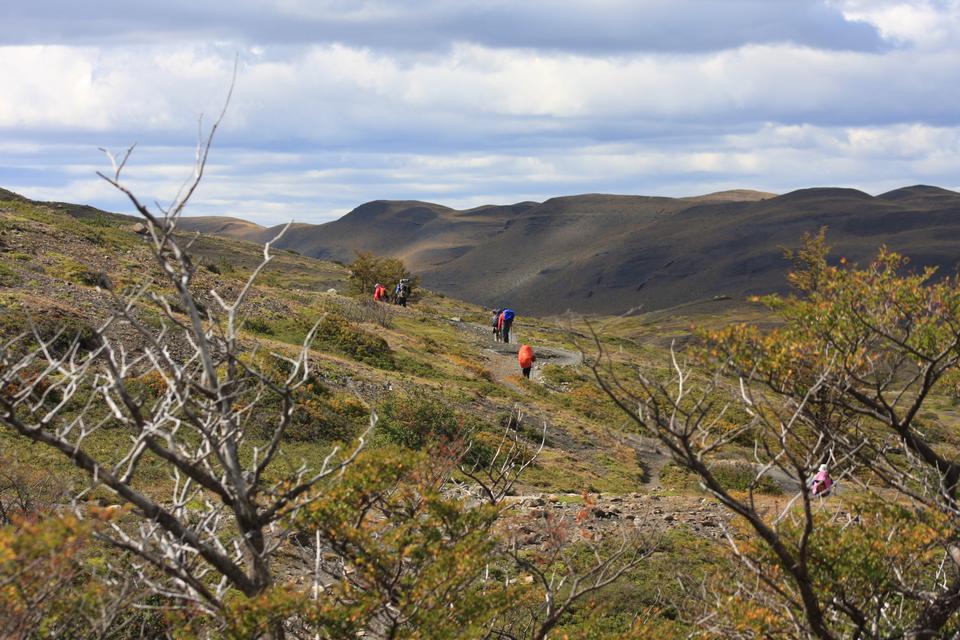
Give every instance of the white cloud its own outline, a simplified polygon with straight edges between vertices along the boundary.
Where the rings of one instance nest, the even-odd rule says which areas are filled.
[[[237,51],[240,59],[236,90],[193,213],[224,213],[269,222],[290,218],[315,221],[373,198],[422,198],[462,206],[591,191],[686,195],[726,188],[753,187],[777,191],[816,184],[856,185],[876,190],[914,182],[947,183],[960,173],[957,104],[960,100],[960,0],[832,0],[829,4],[807,0],[702,0],[582,3],[506,2],[309,2],[286,0],[270,12],[247,0],[219,17],[217,7],[172,0],[163,13],[145,8],[100,22],[78,19],[56,45],[29,33],[32,24],[54,27],[78,10],[73,4],[39,0],[11,9],[12,29],[25,44],[0,46],[0,185],[39,198],[88,201],[116,209],[126,205],[92,174],[105,165],[96,147],[141,143],[129,168],[129,180],[150,199],[169,200],[189,172],[198,113],[216,114],[222,105]],[[584,25],[582,41],[554,42],[546,32],[579,21]],[[675,28],[674,37],[700,35],[706,42],[672,47],[656,32]],[[306,37],[305,29],[342,25],[344,37]],[[388,26],[410,38],[439,38],[439,45],[385,39]],[[881,49],[860,36],[879,33],[891,44]],[[536,19],[541,26],[524,41],[520,26]],[[120,35],[100,42],[106,24]],[[735,10],[748,9],[743,24],[734,24]]]
[[[683,122],[755,123],[759,120],[822,124],[959,118],[951,106],[960,100],[960,71],[954,55],[896,51],[887,54],[833,53],[789,46],[754,46],[702,56],[624,56],[599,58],[460,45],[449,56],[427,55],[402,58],[337,45],[303,49],[280,61],[248,57],[243,61],[225,129],[242,139],[276,141],[291,137],[335,144],[394,139],[470,138],[492,133],[529,135],[573,134],[590,135],[593,127],[628,125],[644,119],[658,122],[661,129]],[[183,140],[200,111],[216,112],[229,83],[231,59],[221,51],[208,48],[158,47],[134,51],[52,47],[0,47],[0,80],[7,89],[0,107],[0,127],[179,132]]]
[[[933,183],[950,188],[960,173],[960,127],[933,127],[917,124],[870,127],[826,127],[765,125],[750,133],[686,140],[667,149],[653,142],[626,142],[495,153],[379,153],[374,151],[338,152],[318,150],[284,158],[279,166],[268,156],[258,165],[254,149],[214,148],[211,169],[188,213],[195,215],[232,215],[268,225],[290,220],[319,222],[342,215],[363,201],[383,198],[432,200],[460,208],[489,203],[505,203],[592,191],[680,196],[734,188],[751,188],[781,192],[811,186],[852,186],[875,194],[912,183]],[[139,149],[130,163],[130,184],[148,200],[168,201],[189,172],[189,166],[166,162],[168,157],[189,157],[191,148]],[[4,185],[34,198],[104,202],[122,211],[130,210],[121,197],[92,175],[85,180],[79,176],[91,166],[81,163],[59,169],[64,176],[62,185],[40,187],[11,183]],[[58,167],[37,165],[44,173],[56,173]]]
[[[916,0],[909,2],[898,0],[840,0],[839,4],[848,19],[861,21],[875,26],[883,37],[900,44],[905,44],[927,49],[947,48],[952,49],[960,49],[960,0]]]

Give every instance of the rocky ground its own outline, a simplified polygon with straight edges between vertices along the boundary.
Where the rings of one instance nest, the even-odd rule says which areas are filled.
[[[648,493],[632,493],[616,495],[588,494],[581,496],[569,494],[548,494],[507,497],[507,502],[517,508],[516,522],[519,542],[525,546],[535,546],[542,543],[545,537],[542,521],[578,523],[579,529],[589,537],[614,535],[619,532],[637,533],[645,537],[653,537],[680,526],[684,527],[695,535],[717,541],[723,537],[723,526],[731,517],[717,503],[705,497],[672,495],[656,490]]]

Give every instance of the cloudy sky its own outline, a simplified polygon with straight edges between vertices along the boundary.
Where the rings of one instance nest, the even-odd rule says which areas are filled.
[[[0,186],[37,199],[85,202],[121,212],[128,208],[94,173],[108,165],[98,147],[120,149],[138,142],[126,179],[147,200],[167,201],[190,172],[200,113],[216,115],[228,90],[235,58],[239,60],[235,91],[191,214],[233,215],[263,223],[328,221],[371,199],[425,199],[460,208],[588,192],[683,196],[739,187],[781,192],[809,186],[849,186],[875,193],[918,182],[960,189],[960,0],[276,0],[165,0],[0,0]]]

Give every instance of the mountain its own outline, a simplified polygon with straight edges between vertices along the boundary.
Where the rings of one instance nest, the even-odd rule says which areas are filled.
[[[826,226],[834,255],[862,264],[870,260],[881,244],[911,257],[911,267],[938,266],[942,273],[953,273],[960,261],[960,192],[916,184],[876,196],[852,189],[812,187],[781,195],[741,190],[684,198],[589,194],[461,210],[427,202],[379,200],[363,204],[336,221],[320,225],[294,224],[277,246],[322,259],[349,263],[357,250],[401,257],[428,288],[488,306],[510,305],[522,314],[549,315],[571,310],[599,314],[622,313],[635,308],[652,311],[690,302],[784,290],[786,265],[783,248],[798,246],[803,234]],[[232,217],[183,218],[180,228],[260,242],[273,238],[282,227],[265,228]],[[78,205],[52,204],[80,218],[91,213]]]
[[[683,198],[589,194],[460,211],[432,203],[412,201],[373,201],[360,206],[338,220],[320,225],[295,224],[279,245],[313,257],[349,262],[357,250],[401,257],[422,278],[425,286],[491,306],[509,304],[524,314],[553,314],[571,310],[598,314],[621,313],[633,308],[655,310],[699,300],[783,290],[787,264],[782,257],[784,247],[797,247],[803,234],[825,226],[835,254],[860,263],[868,261],[882,243],[909,256],[914,267],[933,265],[952,273],[960,262],[960,193],[918,184],[875,196],[852,189],[830,188],[804,189],[781,195],[740,190]],[[187,218],[183,226],[263,242],[279,230],[244,226],[236,232],[231,223]]]

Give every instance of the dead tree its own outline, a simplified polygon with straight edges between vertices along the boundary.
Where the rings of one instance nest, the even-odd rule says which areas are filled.
[[[542,451],[546,443],[547,421],[542,419],[542,427],[538,444],[534,450],[519,431],[525,416],[523,409],[517,404],[511,412],[505,424],[496,447],[487,459],[476,441],[472,440],[460,456],[459,472],[470,482],[458,482],[455,476],[449,476],[449,481],[467,494],[473,495],[480,501],[496,506],[513,490],[522,473],[534,463]]]
[[[100,176],[127,196],[146,226],[148,246],[163,279],[160,288],[148,283],[112,294],[115,312],[97,327],[97,347],[84,351],[76,341],[66,350],[53,349],[54,340],[29,331],[1,347],[0,356],[0,424],[26,439],[58,451],[89,476],[91,489],[106,488],[121,503],[131,506],[136,517],[118,519],[104,538],[139,558],[143,578],[157,594],[217,615],[230,589],[254,597],[275,583],[272,557],[284,539],[293,516],[311,498],[318,483],[343,469],[357,454],[365,438],[345,452],[334,446],[318,468],[303,466],[288,474],[275,470],[284,435],[294,413],[295,393],[310,377],[309,349],[316,327],[307,334],[297,355],[260,354],[240,338],[245,301],[257,277],[271,261],[271,248],[280,236],[264,245],[263,258],[235,298],[226,300],[215,290],[209,292],[210,303],[202,305],[194,288],[194,266],[189,254],[190,241],[177,232],[178,220],[203,177],[213,137],[224,113],[198,141],[195,170],[169,207],[148,208],[121,180],[132,147],[118,159],[110,155],[114,171]],[[253,409],[269,398],[278,404],[269,438],[258,446],[250,442],[248,424]],[[140,476],[145,459],[162,466],[172,480],[172,493],[163,496]],[[125,447],[112,456],[87,447],[90,439],[116,428],[116,443]],[[114,327],[133,328],[144,347],[133,351],[113,334]],[[277,359],[286,375],[278,377],[257,366],[262,357]],[[155,393],[146,394],[134,382],[148,374],[160,383]],[[144,321],[144,308],[163,318],[159,329]]]
[[[960,465],[932,442],[920,414],[931,398],[946,387],[960,364],[960,282],[954,278],[931,283],[932,270],[901,276],[902,258],[884,251],[865,269],[829,266],[822,235],[807,240],[799,271],[790,276],[800,295],[770,302],[787,318],[784,326],[768,333],[741,325],[700,335],[700,343],[682,355],[671,349],[668,367],[658,370],[614,361],[597,338],[592,366],[598,383],[642,432],[660,440],[677,463],[694,473],[704,488],[746,524],[746,532],[729,532],[730,545],[744,573],[739,580],[728,579],[714,608],[697,621],[700,627],[728,637],[756,637],[757,629],[745,631],[723,620],[733,601],[764,610],[769,628],[760,632],[790,638],[948,638],[958,631],[960,606],[960,511],[957,506]],[[752,444],[756,475],[742,493],[725,486],[716,473],[716,456],[733,443]],[[837,497],[825,502],[814,496],[808,482],[820,463],[829,463],[836,479],[857,491],[849,500]],[[755,497],[764,475],[777,474],[793,497],[774,511]],[[831,555],[837,547],[859,555],[859,563]]]

